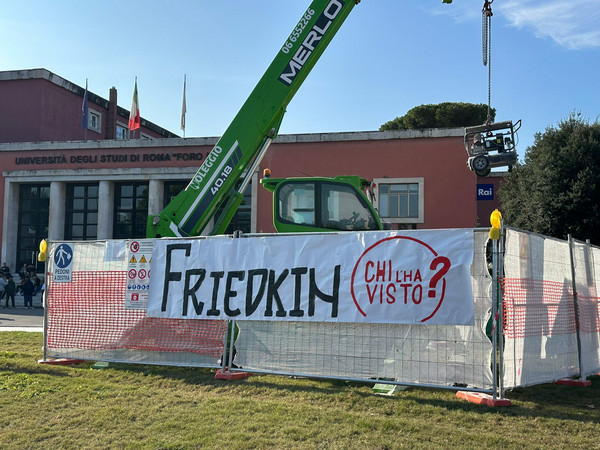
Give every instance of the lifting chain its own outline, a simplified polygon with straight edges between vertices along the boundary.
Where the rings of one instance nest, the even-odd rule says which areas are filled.
[[[491,50],[491,34],[492,24],[491,19],[493,15],[491,5],[494,0],[485,0],[482,12],[482,47],[483,65],[488,67],[488,104],[486,125],[491,124]]]

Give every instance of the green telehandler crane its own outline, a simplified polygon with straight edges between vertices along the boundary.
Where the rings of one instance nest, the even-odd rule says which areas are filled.
[[[243,193],[266,151],[278,132],[287,106],[334,36],[359,0],[314,0],[305,12],[248,98],[223,135],[211,151],[186,188],[169,203],[160,214],[148,217],[147,234],[148,238],[223,234],[243,198]],[[318,178],[282,180],[268,179],[262,180],[263,186],[275,193],[275,205],[282,205],[275,217],[276,229],[283,231],[342,229],[382,229],[382,224],[377,213],[362,191],[370,183],[357,177],[339,177],[334,179]],[[322,190],[335,191],[334,187],[340,190],[331,194],[329,202],[323,202],[318,198],[308,199],[309,194],[322,195]],[[363,208],[359,210],[345,208],[338,203],[343,199]],[[309,208],[324,208],[329,206],[331,210],[324,216],[321,210],[309,212]],[[285,188],[286,200],[278,201],[280,188]],[[341,212],[348,212],[348,217],[339,216]],[[297,193],[289,193],[297,186]],[[245,175],[240,186],[238,182]],[[298,206],[294,201],[302,201]]]
[[[147,238],[199,236],[223,234],[243,199],[243,193],[270,145],[277,135],[287,106],[347,17],[360,0],[313,0],[242,107],[187,186],[159,214],[148,216]],[[286,232],[364,230],[381,230],[384,226],[368,195],[372,196],[371,183],[365,179],[355,176],[296,178],[272,178],[265,176],[260,183],[274,195],[274,225],[277,230]],[[228,343],[224,353],[225,365],[232,363],[235,349],[231,350]],[[226,339],[229,344],[232,331],[235,339],[236,327],[230,322]]]
[[[185,189],[172,200],[159,215],[148,216],[147,238],[199,236],[223,234],[243,199],[243,193],[272,141],[277,135],[287,106],[345,20],[360,0],[313,0],[240,110]],[[261,185],[274,194],[274,226],[279,231],[376,230],[383,229],[383,224],[367,195],[372,194],[369,181],[355,176],[344,176],[332,178],[319,178],[261,179]]]

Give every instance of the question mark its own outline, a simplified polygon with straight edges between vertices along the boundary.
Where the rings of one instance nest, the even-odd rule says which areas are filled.
[[[450,260],[446,257],[442,256],[437,256],[439,257],[434,258],[430,265],[430,270],[436,270],[439,265],[443,263],[443,267],[438,271],[437,271],[431,279],[429,285],[428,298],[434,298],[436,294],[435,288],[439,280],[449,271],[451,264]]]

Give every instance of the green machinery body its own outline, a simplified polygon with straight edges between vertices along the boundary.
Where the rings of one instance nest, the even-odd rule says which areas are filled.
[[[380,230],[384,228],[380,218],[365,192],[370,192],[371,184],[368,180],[357,176],[338,176],[336,177],[270,178],[265,177],[260,181],[264,188],[273,193],[273,222],[277,232],[312,232],[335,231],[357,231]]]

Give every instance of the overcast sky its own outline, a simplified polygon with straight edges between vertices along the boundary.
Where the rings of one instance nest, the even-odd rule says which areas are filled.
[[[1,18],[0,70],[45,68],[82,87],[88,77],[89,90],[107,99],[110,86],[118,88],[118,105],[130,109],[135,76],[137,76],[141,116],[179,135],[183,80],[187,73],[187,136],[221,136],[309,4],[308,0],[238,0],[130,1],[32,0],[25,2],[4,2]],[[437,0],[363,0],[354,10],[288,108],[280,134],[374,130],[417,105],[450,101],[487,103],[487,68],[482,65],[481,34],[481,10],[484,0],[456,0],[449,5]],[[600,0],[495,0],[492,5],[492,106],[497,109],[496,121],[523,119],[518,149],[521,158],[536,132],[541,132],[577,111],[593,122],[600,114]]]

